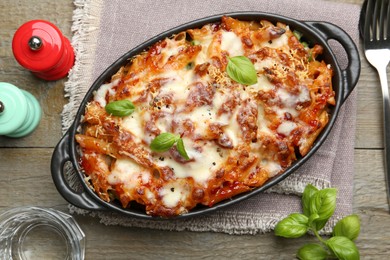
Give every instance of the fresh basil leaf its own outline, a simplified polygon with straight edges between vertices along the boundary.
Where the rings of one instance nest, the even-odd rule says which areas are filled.
[[[319,220],[319,215],[315,213],[314,213],[310,215],[308,222],[308,226],[311,227],[313,226],[313,222],[315,222],[318,218]]]
[[[306,244],[299,249],[297,253],[297,258],[303,260],[323,260],[328,258],[329,254],[326,249],[322,246],[318,244]]]
[[[252,85],[256,83],[257,83],[257,73],[253,64],[247,57],[243,56],[236,56],[228,59],[228,62],[226,70],[230,78],[239,83],[246,85]]]
[[[302,202],[303,212],[306,216],[310,217],[312,215],[310,211],[310,203],[311,199],[313,196],[318,190],[316,187],[310,184],[307,184],[302,195]]]
[[[358,250],[355,244],[349,239],[345,237],[341,236],[335,236],[326,241],[326,243],[328,247],[332,252],[338,259],[351,260],[358,260],[360,259],[360,255]]]
[[[360,221],[358,216],[356,215],[349,215],[337,222],[333,230],[333,235],[336,236],[343,236],[348,238],[353,241],[357,238],[360,232]]]
[[[328,188],[317,191],[313,196],[310,201],[310,207],[309,207],[311,214],[318,214],[320,217],[313,221],[314,228],[318,231],[322,229],[325,225],[329,218],[333,215],[336,205],[337,190],[333,188]]]
[[[121,117],[127,116],[131,114],[135,111],[135,107],[133,103],[131,101],[127,100],[117,100],[119,101],[114,101],[109,103],[105,106],[105,110],[110,114]]]
[[[183,139],[181,138],[180,137],[177,141],[176,146],[179,153],[184,159],[188,160],[190,159],[185,149]]]
[[[151,150],[155,151],[156,152],[164,152],[170,149],[180,138],[180,137],[181,136],[170,133],[166,132],[167,133],[162,133],[157,136],[157,137],[153,139],[150,145]]]
[[[296,238],[300,237],[306,233],[308,229],[308,217],[302,214],[298,213],[294,213],[278,222],[274,229],[275,235],[288,238]]]

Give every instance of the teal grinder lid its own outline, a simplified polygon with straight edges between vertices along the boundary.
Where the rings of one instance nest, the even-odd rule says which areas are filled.
[[[35,97],[28,92],[20,89],[10,83],[0,82],[0,135],[4,135],[10,137],[22,137],[32,133],[38,125],[40,121],[42,112],[39,104]]]

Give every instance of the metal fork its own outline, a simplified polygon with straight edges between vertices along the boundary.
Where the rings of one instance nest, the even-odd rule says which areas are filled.
[[[390,0],[368,0],[367,2],[365,19],[363,32],[365,56],[371,65],[377,69],[379,75],[383,98],[384,134],[385,147],[384,151],[385,171],[387,194],[388,201],[390,206],[390,150],[390,107],[387,74],[387,66],[390,60]]]

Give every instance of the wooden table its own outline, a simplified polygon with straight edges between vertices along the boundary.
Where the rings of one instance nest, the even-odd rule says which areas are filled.
[[[59,194],[53,184],[50,171],[50,160],[53,149],[61,137],[61,111],[67,100],[64,96],[64,80],[53,82],[47,82],[37,79],[19,65],[13,57],[11,46],[12,38],[16,29],[26,21],[39,18],[48,20],[56,24],[67,37],[71,39],[72,12],[74,8],[72,0],[60,0],[56,1],[46,0],[35,1],[23,0],[1,0],[0,6],[0,81],[8,82],[28,91],[38,98],[43,110],[43,118],[37,130],[29,136],[21,139],[0,138],[0,212],[19,206],[37,206],[54,208],[67,213],[67,203]],[[101,225],[98,219],[88,217],[74,216],[86,235],[86,259],[180,259],[184,258],[203,259],[225,258],[236,259],[293,259],[297,249],[305,242],[316,240],[310,236],[299,239],[289,240],[275,237],[272,233],[261,235],[236,236],[218,233],[172,232],[144,229]],[[358,113],[355,152],[354,212],[361,217],[361,234],[357,241],[357,245],[361,253],[362,259],[388,259],[390,254],[390,218],[385,189],[383,159],[382,116],[382,105],[379,81],[375,72],[368,64],[361,51],[362,70],[358,88]],[[363,0],[342,0],[346,2],[362,4]]]

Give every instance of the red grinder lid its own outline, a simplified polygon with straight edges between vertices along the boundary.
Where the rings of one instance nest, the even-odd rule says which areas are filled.
[[[63,55],[64,49],[64,42],[62,33],[55,25],[47,21],[41,20],[32,20],[27,22],[17,29],[14,35],[12,45],[14,55],[16,59],[22,66],[31,71],[36,72],[43,72],[52,69],[59,61]]]

